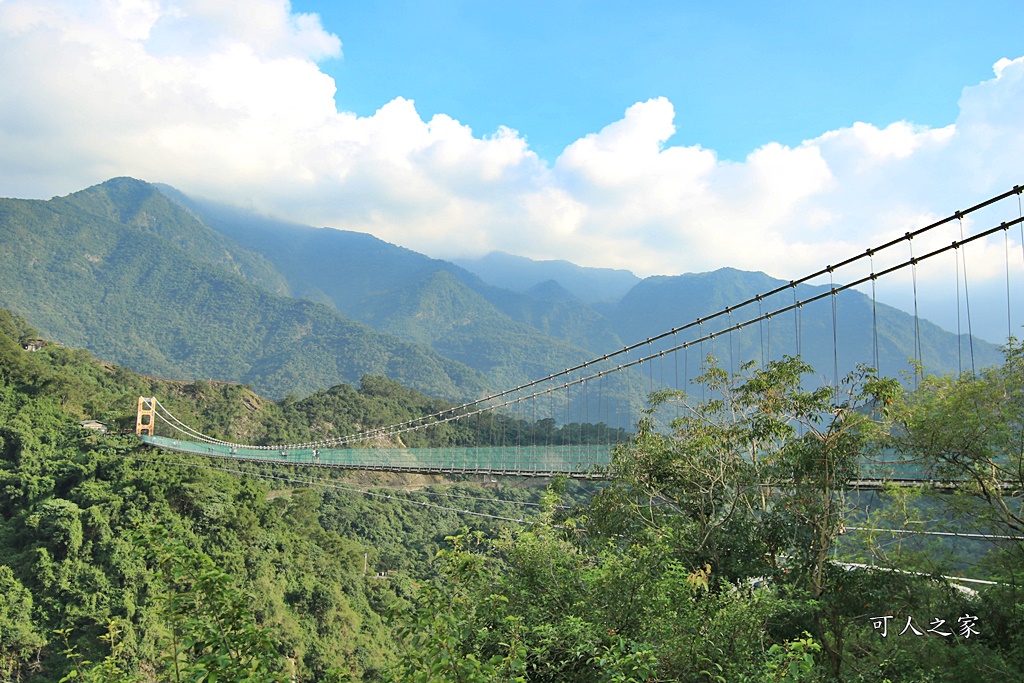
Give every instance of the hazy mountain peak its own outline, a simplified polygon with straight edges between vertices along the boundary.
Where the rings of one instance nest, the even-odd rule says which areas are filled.
[[[454,263],[474,273],[489,284],[520,292],[526,292],[536,285],[550,280],[554,280],[581,301],[588,303],[617,301],[641,279],[628,270],[583,267],[564,260],[535,260],[498,251],[494,251],[482,257],[473,259],[455,259]]]
[[[148,221],[147,210],[154,203],[164,207],[168,202],[151,184],[129,177],[118,177],[57,199],[73,203],[93,213],[130,225],[144,227]]]
[[[551,279],[537,284],[528,289],[525,293],[530,296],[543,301],[578,301],[578,298],[571,292],[555,280]]]

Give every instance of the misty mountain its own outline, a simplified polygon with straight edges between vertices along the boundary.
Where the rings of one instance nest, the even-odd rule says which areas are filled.
[[[837,364],[840,376],[860,363],[873,366],[876,335],[880,373],[891,377],[908,369],[908,359],[916,358],[914,317],[851,289],[836,294],[835,323],[834,329],[831,296],[702,344],[703,354],[712,353],[725,365],[800,353],[825,379],[832,379]],[[645,278],[607,313],[618,335],[635,341],[658,335],[685,322],[697,320],[789,283],[760,273],[723,268],[714,272]],[[924,370],[938,374],[957,371],[959,354],[966,353],[971,341],[965,334],[961,339],[925,320],[918,321]],[[729,321],[738,324],[793,304],[793,289],[788,289],[764,300],[760,308],[756,303],[676,335],[678,343],[727,328]],[[996,345],[974,338],[974,351],[978,367],[1001,362],[1001,355]],[[830,290],[827,286],[798,285],[795,297],[802,301]],[[698,359],[702,353],[691,349],[691,359]]]
[[[455,263],[476,274],[489,284],[518,292],[529,292],[537,286],[550,281],[556,282],[578,299],[588,304],[617,301],[641,280],[628,270],[582,267],[564,260],[535,260],[502,252],[496,251],[479,258],[454,259]]]
[[[183,198],[206,223],[269,259],[294,289],[327,294],[339,311],[372,326],[430,346],[479,370],[511,378],[508,368],[536,354],[553,361],[542,340],[554,338],[595,356],[656,335],[786,284],[765,274],[724,268],[717,271],[640,279],[627,271],[580,267],[564,261],[538,261],[496,252],[480,259],[459,261],[475,270],[425,256],[360,233],[286,225],[231,207]],[[881,372],[894,376],[908,368],[908,359],[916,357],[914,316],[883,304],[875,304],[860,292],[847,291],[837,295],[835,335],[830,297],[803,307],[797,312],[731,334],[731,346],[719,338],[702,349],[691,349],[689,356],[693,361],[711,351],[724,362],[801,354],[822,376],[846,373],[859,363],[874,364],[876,342]],[[922,361],[928,372],[955,372],[970,342],[921,319],[918,324]],[[440,280],[427,274],[447,273],[448,316],[465,322],[442,335],[426,334],[424,321],[439,318],[433,311],[409,306],[409,301],[432,302],[435,313]],[[976,361],[980,366],[1000,361],[998,349],[990,343],[974,339]],[[503,339],[510,363],[495,363],[496,349],[481,342],[493,334]],[[792,304],[791,289],[763,303],[763,313]],[[796,293],[802,301],[825,289],[801,284]],[[735,323],[758,316],[752,307],[736,313]],[[708,332],[726,328],[727,316],[702,328]],[[515,323],[532,327],[543,339],[534,338]],[[465,354],[466,348],[478,348],[479,354]],[[668,348],[672,339],[651,348]],[[560,356],[567,361],[578,357],[570,353]],[[414,293],[421,285],[427,288],[421,296]],[[475,346],[458,340],[477,339]]]
[[[163,185],[161,191],[187,207],[207,225],[270,261],[288,284],[291,295],[325,303],[347,316],[414,342],[423,343],[496,378],[518,381],[537,378],[534,370],[526,368],[547,359],[553,367],[577,364],[599,351],[603,353],[622,345],[604,318],[578,301],[519,293],[486,284],[481,278],[450,262],[431,258],[363,233],[290,224],[211,201],[191,198]],[[443,309],[451,321],[437,314]]]
[[[343,382],[357,382],[363,374],[383,374],[436,395],[458,399],[479,394],[488,383],[478,372],[429,350],[345,318],[324,305],[271,293],[284,287],[284,281],[264,258],[215,233],[147,183],[121,178],[51,201],[1,199],[0,209],[0,304],[26,317],[48,338],[89,349],[99,356],[145,372],[169,377],[222,379],[249,383],[266,394],[304,393]]]
[[[636,281],[614,301],[590,305],[576,291],[588,277],[595,291],[628,281],[623,272],[576,268],[564,263],[506,259],[510,264],[539,263],[560,275],[531,282],[523,274],[515,291],[498,287],[460,266],[411,251],[366,234],[287,223],[123,177],[49,202],[0,199],[0,303],[31,320],[47,337],[90,349],[100,356],[156,375],[248,381],[267,394],[304,393],[342,382],[356,382],[364,373],[383,374],[427,393],[457,399],[530,380],[661,333],[783,284],[765,275],[731,269]],[[668,361],[689,378],[708,352],[728,366],[800,352],[825,379],[873,359],[876,338],[882,372],[896,375],[914,356],[914,317],[849,290],[837,296],[834,317],[830,298],[700,344]],[[922,359],[929,372],[955,371],[969,341],[920,320]],[[725,327],[728,315],[640,350],[653,353]],[[679,372],[660,359],[657,383],[650,363],[641,370],[648,375],[648,389]],[[979,366],[999,361],[993,345],[973,340]],[[762,303],[764,312],[793,303],[791,290]],[[635,402],[643,387],[628,378],[618,390]],[[735,311],[733,323],[756,317],[757,309]],[[803,300],[823,289],[802,284],[796,294]]]

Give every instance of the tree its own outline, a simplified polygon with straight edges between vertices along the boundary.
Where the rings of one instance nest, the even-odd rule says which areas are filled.
[[[975,524],[1013,536],[1024,535],[1024,501],[1016,494],[1024,485],[1024,344],[1011,336],[1004,348],[1005,362],[999,366],[984,368],[976,375],[926,377],[916,391],[900,404],[900,430],[897,434],[896,447],[902,453],[911,457],[935,478],[959,482],[959,490],[974,503],[969,508],[959,510],[964,518],[972,518]]]
[[[847,484],[856,477],[864,451],[889,433],[888,407],[901,390],[897,381],[880,378],[871,369],[859,368],[836,385],[804,390],[802,380],[813,370],[798,358],[786,357],[760,368],[749,362],[732,376],[709,358],[703,374],[694,381],[704,384],[706,400],[692,403],[681,391],[661,391],[651,395],[651,406],[634,439],[616,451],[614,465],[638,518],[651,528],[669,526],[680,530],[682,555],[689,566],[711,565],[719,581],[730,582],[759,574],[788,572],[788,579],[820,605],[829,590],[830,552],[849,510],[844,501]],[[815,638],[821,643],[837,675],[843,658],[843,629],[820,609],[814,616]],[[679,402],[682,414],[671,422],[671,434],[658,433],[653,416],[658,407],[670,400]]]
[[[276,652],[275,641],[265,629],[259,626],[249,608],[251,600],[235,588],[232,578],[217,567],[207,555],[191,548],[161,527],[153,527],[139,539],[137,546],[147,548],[148,557],[164,587],[163,614],[167,627],[169,669],[174,681],[229,681],[241,683],[271,683],[282,680],[280,655]]]
[[[162,527],[152,525],[136,536],[134,546],[142,550],[155,575],[150,590],[156,592],[161,603],[159,612],[163,659],[160,672],[161,680],[196,683],[277,683],[284,680],[282,657],[277,653],[275,641],[267,630],[258,625],[249,607],[253,599],[239,592],[230,576],[218,568],[206,554],[193,549]],[[73,664],[71,672],[63,681],[118,683],[133,683],[141,678],[130,662],[131,652],[126,652],[119,637],[126,624],[121,620],[113,620],[104,639],[111,645],[111,652],[104,660],[94,664],[83,659],[70,645],[65,653]],[[67,640],[70,629],[57,631]]]
[[[410,681],[426,683],[489,683],[493,681],[524,682],[526,649],[520,641],[520,621],[504,613],[508,598],[487,589],[492,577],[487,571],[485,556],[470,552],[467,546],[475,540],[479,544],[480,536],[459,535],[450,538],[454,548],[439,552],[441,576],[447,580],[437,585],[422,584],[411,602],[397,604],[392,618],[403,644],[400,662],[393,672],[395,681]],[[509,627],[512,638],[495,648],[487,626],[496,622]]]
[[[14,575],[9,566],[0,566],[0,679],[8,681],[20,681],[22,673],[33,655],[47,643],[32,622],[32,595]]]

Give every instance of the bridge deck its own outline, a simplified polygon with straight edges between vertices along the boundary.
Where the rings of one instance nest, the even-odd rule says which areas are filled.
[[[472,474],[502,476],[548,477],[562,475],[574,478],[602,479],[606,477],[611,461],[611,447],[607,445],[558,446],[410,448],[314,449],[295,448],[271,450],[240,446],[234,447],[146,435],[139,437],[145,442],[158,448],[226,459],[346,469],[431,474]],[[859,477],[847,483],[850,489],[880,489],[889,484],[900,486],[919,486],[941,491],[952,491],[962,486],[963,482],[934,480],[916,468],[913,463],[890,454],[863,458]]]
[[[271,450],[200,443],[164,437],[140,436],[145,443],[164,449],[226,459],[293,464],[350,469],[436,474],[478,474],[545,477],[559,474],[574,478],[603,478],[602,472],[610,463],[610,447],[606,445],[504,447],[399,448],[327,449],[289,449]]]
[[[887,478],[881,477],[865,477],[852,480],[847,487],[852,489],[869,490],[879,490],[889,485],[912,487],[918,487],[945,492],[949,492],[962,489],[967,482],[954,480],[943,480],[921,477],[911,477],[900,476]],[[1003,491],[1012,491],[1019,487],[1013,482],[1001,482],[996,486]]]

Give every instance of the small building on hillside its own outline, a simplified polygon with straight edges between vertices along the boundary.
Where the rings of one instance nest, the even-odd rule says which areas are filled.
[[[99,431],[104,434],[107,433],[107,427],[103,423],[96,420],[91,419],[79,422],[80,426],[87,429],[91,429]]]
[[[33,352],[38,351],[52,344],[50,341],[39,338],[28,338],[23,340],[22,345],[25,351]]]

